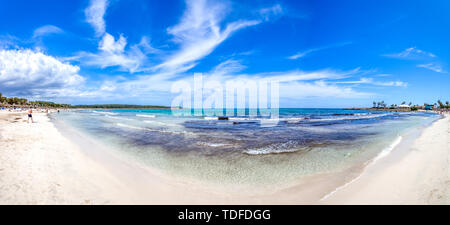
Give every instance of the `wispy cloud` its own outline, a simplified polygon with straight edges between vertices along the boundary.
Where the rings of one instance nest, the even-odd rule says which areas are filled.
[[[33,39],[44,36],[52,34],[57,34],[65,32],[60,28],[56,26],[52,25],[44,25],[34,30],[33,35]]]
[[[403,87],[407,87],[408,84],[406,82],[398,81],[383,81],[385,82],[380,81],[376,81],[372,78],[361,78],[360,80],[346,81],[340,81],[336,83],[347,84],[366,84],[380,86],[386,86]]]
[[[230,60],[227,60],[214,67],[214,68],[211,73],[216,74],[233,74],[237,72],[239,72],[247,68],[246,66],[242,65],[240,61],[232,59],[228,59]]]
[[[276,4],[274,5],[266,8],[262,8],[258,10],[259,15],[266,21],[268,21],[274,17],[278,17],[284,14],[284,12],[282,7],[280,4]]]
[[[409,60],[419,60],[423,63],[416,65],[416,67],[428,69],[438,73],[446,73],[443,68],[438,57],[433,53],[424,51],[416,48],[417,47],[410,47],[412,48],[408,48],[403,51],[399,53],[389,54],[384,55],[384,56],[392,58],[406,59]]]
[[[344,42],[336,44],[324,46],[322,47],[314,48],[299,52],[293,55],[288,57],[288,59],[294,60],[297,59],[304,57],[309,54],[315,52],[332,48],[339,47],[340,47],[351,44],[353,42]]]
[[[90,4],[86,10],[85,11],[86,21],[90,24],[91,24],[95,31],[97,37],[98,36],[102,36],[105,32],[105,26],[104,16],[109,3],[107,0],[90,0]]]
[[[435,54],[421,50],[415,47],[410,47],[401,52],[397,53],[385,54],[383,56],[391,58],[406,59],[415,60],[431,58],[435,58],[436,56]]]
[[[14,36],[10,35],[0,35],[0,50],[3,49],[15,48],[16,50],[18,47],[18,43],[17,45],[18,39],[18,38]]]
[[[121,34],[117,40],[111,35],[105,32],[105,34],[99,43],[98,50],[100,51],[97,53],[80,52],[75,56],[70,59],[80,61],[84,65],[93,66],[97,66],[104,68],[116,66],[126,71],[133,73],[141,70],[142,66],[146,63],[147,57],[144,51],[148,53],[154,50],[149,44],[146,38],[144,37],[139,44],[133,45],[126,50],[127,42],[126,38]]]
[[[224,18],[226,13],[229,9],[227,5],[222,2],[217,1],[197,0],[191,1],[186,1],[186,9],[180,21],[177,25],[168,28],[167,31],[173,37],[172,41],[179,45],[180,49],[167,57],[165,61],[155,67],[154,69],[173,70],[184,71],[195,66],[198,60],[208,55],[219,45],[228,38],[235,32],[241,29],[259,24],[262,21],[256,20],[240,20],[229,23],[221,27],[221,23]]]
[[[245,67],[240,62],[231,59],[221,63],[214,68],[209,72],[203,74],[203,81],[205,84],[212,81],[225,85],[226,81],[237,80],[241,82],[277,81],[280,85],[280,98],[299,100],[310,97],[343,98],[353,99],[366,97],[375,95],[372,93],[358,91],[349,86],[337,83],[336,80],[348,78],[362,72],[358,69],[346,71],[341,71],[329,69],[316,71],[307,72],[298,70],[263,73],[256,73],[248,74],[238,72]],[[173,82],[178,81],[192,82],[192,74],[184,74],[174,79],[170,75],[172,73],[156,73],[158,74],[141,75],[133,78],[103,81],[99,88],[83,91],[80,96],[88,98],[109,98],[115,99],[135,97],[138,98],[143,98],[151,96],[161,96],[170,97],[170,90]]]
[[[445,73],[445,72],[442,67],[443,66],[437,63],[428,63],[426,64],[421,64],[417,65],[417,67],[424,68],[431,70],[438,73]]]
[[[121,33],[117,39],[112,35],[106,32],[106,26],[104,18],[109,2],[106,0],[91,0],[89,6],[85,11],[86,21],[91,24],[96,32],[96,36],[101,38],[99,41],[97,53],[85,52],[83,51],[78,53],[71,57],[64,58],[69,61],[79,61],[82,65],[95,66],[102,68],[113,67],[117,67],[121,70],[130,72],[132,73],[142,71],[147,62],[147,55],[152,54],[159,53],[159,51],[151,46],[148,37],[142,37],[140,43],[132,45],[128,45],[127,38],[123,35]]]

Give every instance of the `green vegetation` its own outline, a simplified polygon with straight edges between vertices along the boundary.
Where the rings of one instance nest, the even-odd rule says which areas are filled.
[[[431,104],[425,103],[422,105],[415,105],[414,106],[412,102],[409,102],[408,106],[410,106],[409,110],[413,111],[416,111],[420,109],[450,109],[450,106],[449,101],[446,101],[445,104],[440,100],[438,100],[437,103]],[[396,110],[401,109],[401,108],[395,104],[391,104],[388,108],[384,101],[380,101],[380,102],[373,101],[373,105],[372,109],[383,110]],[[406,105],[406,101],[402,101],[401,105]],[[403,110],[407,110],[409,109],[402,106],[401,107],[403,107]]]
[[[438,102],[439,108],[444,109],[450,109],[449,101],[446,101],[445,104],[440,101],[442,100],[438,100]]]
[[[81,108],[116,109],[126,109],[124,108],[133,109],[167,109],[171,107],[164,106],[142,105],[117,104],[104,104],[82,105],[58,104],[53,102],[39,101],[29,101],[25,98],[11,97],[9,98],[4,96],[0,92],[0,106],[5,106],[28,107],[35,107],[58,108]]]
[[[0,105],[3,106],[9,106],[28,107],[39,107],[58,108],[66,108],[71,106],[68,104],[58,104],[53,102],[39,101],[28,101],[28,100],[24,98],[12,97],[9,98],[4,96],[0,93]]]
[[[137,105],[119,104],[97,104],[93,105],[74,105],[70,107],[73,108],[92,108],[111,109],[167,109],[171,107],[163,106],[155,106],[141,105]]]

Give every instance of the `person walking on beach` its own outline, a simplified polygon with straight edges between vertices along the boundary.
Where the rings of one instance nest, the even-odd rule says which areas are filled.
[[[34,123],[32,116],[32,107],[30,107],[30,109],[28,111],[28,122],[27,120],[28,124],[31,118],[31,122]]]

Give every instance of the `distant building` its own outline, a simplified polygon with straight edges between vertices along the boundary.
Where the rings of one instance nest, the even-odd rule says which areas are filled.
[[[427,110],[433,110],[433,105],[426,105],[424,109]]]
[[[398,108],[401,109],[408,109],[411,107],[409,105],[401,104],[403,105],[399,105]]]

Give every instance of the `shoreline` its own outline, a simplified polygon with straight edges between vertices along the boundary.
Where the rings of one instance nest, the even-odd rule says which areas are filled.
[[[261,192],[248,190],[232,190],[168,175],[156,169],[141,166],[123,159],[98,143],[94,143],[81,134],[74,131],[62,129],[44,113],[35,113],[37,124],[30,124],[19,122],[10,122],[21,113],[0,113],[0,123],[10,125],[0,128],[0,137],[2,141],[8,140],[13,143],[5,149],[10,153],[0,152],[0,164],[8,160],[9,166],[0,166],[0,204],[359,204],[372,203],[366,199],[374,194],[363,189],[364,185],[372,185],[373,180],[378,180],[378,176],[374,176],[372,171],[385,171],[385,161],[392,161],[392,165],[404,166],[401,159],[412,153],[409,149],[409,144],[418,140],[426,132],[436,133],[436,124],[449,120],[448,116],[433,122],[430,126],[420,130],[420,137],[410,137],[415,140],[403,140],[390,150],[390,154],[378,159],[376,163],[339,172],[309,176],[295,184],[281,189]],[[27,141],[27,137],[17,137],[24,132],[30,138],[38,138],[39,142]],[[402,203],[391,199],[384,199],[381,203]],[[342,183],[347,176],[351,182]],[[31,167],[40,172],[32,172]],[[48,195],[36,194],[40,191]],[[352,195],[359,192],[360,197]],[[19,158],[27,158],[22,162]],[[390,186],[386,183],[380,186]],[[34,161],[39,161],[38,166]],[[3,134],[7,134],[6,140]],[[448,151],[444,146],[444,152]]]
[[[430,126],[413,135],[412,137],[407,137],[396,146],[387,157],[383,157],[373,164],[367,166],[360,176],[328,196],[319,202],[321,204],[450,204],[450,168],[448,163],[450,159],[450,115],[445,115]]]

